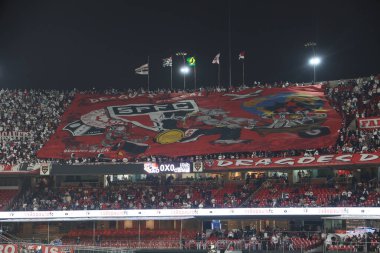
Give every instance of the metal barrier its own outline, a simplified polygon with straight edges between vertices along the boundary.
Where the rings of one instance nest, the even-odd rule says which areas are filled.
[[[108,247],[92,246],[70,245],[58,245],[38,244],[34,244],[22,242],[14,242],[10,243],[8,242],[6,243],[0,243],[0,252],[5,253],[134,253],[135,251],[131,249],[120,247]]]
[[[339,242],[332,244],[326,244],[326,242],[323,246],[323,252],[330,253],[335,253],[340,252],[338,253],[358,252],[379,253],[380,253],[380,242],[374,241],[373,242],[369,241],[360,241],[356,242]]]
[[[144,241],[137,242],[139,241],[123,240],[125,241],[113,241],[112,246],[100,245],[95,246],[83,245],[58,245],[36,244],[26,243],[24,242],[0,243],[0,251],[4,253],[87,253],[134,253],[139,250],[145,249],[164,250],[185,250],[227,252],[299,252],[306,252],[307,248],[289,248],[289,245],[282,243],[275,245],[271,245],[269,242],[265,241],[252,244],[242,240],[210,240],[197,242],[193,240],[188,241],[183,244],[178,241],[170,241],[166,240],[162,241],[152,240],[150,242]]]
[[[110,247],[94,247],[96,246],[91,247],[71,246],[74,247],[74,252],[72,253],[134,253],[135,251],[131,249],[124,248]]]
[[[245,240],[227,240],[208,240],[204,242],[195,242],[193,239],[186,244],[184,249],[190,250],[191,249],[204,250],[208,250],[212,249],[218,252],[253,252],[251,253],[258,252],[302,252],[300,253],[306,252],[314,248],[319,248],[322,250],[321,244],[316,244],[309,247],[302,245],[295,246],[291,243],[287,242],[281,242],[274,244],[269,241],[271,240],[259,240],[254,242]]]
[[[331,253],[346,253],[357,252],[380,253],[380,242],[362,242],[348,243],[342,242],[338,244],[328,244],[320,242],[320,244],[304,245],[303,244],[295,246],[294,244],[284,241],[274,244],[268,240],[263,240],[254,242],[243,240],[236,240],[222,239],[220,240],[212,240],[200,241],[190,240],[181,242],[178,240],[145,240],[141,241],[135,240],[130,240],[108,241],[95,246],[85,245],[58,245],[36,244],[21,242],[4,242],[0,243],[0,251],[4,253],[95,253],[134,253],[139,250],[147,249],[156,250],[188,250],[216,252],[224,252],[228,253],[237,252],[254,253],[277,252],[318,253],[316,252]]]

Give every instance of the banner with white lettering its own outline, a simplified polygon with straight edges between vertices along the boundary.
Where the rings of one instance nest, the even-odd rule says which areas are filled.
[[[21,249],[25,249],[26,252],[30,252],[51,253],[73,253],[74,251],[72,247],[66,246],[45,245],[31,244],[22,243],[18,244],[0,244],[0,253],[12,253],[25,252]]]
[[[0,131],[0,141],[4,141],[19,140],[26,140],[30,138],[31,138],[31,134],[29,132],[17,131]]]
[[[380,127],[380,117],[371,117],[367,118],[359,118],[357,119],[358,123],[358,127],[363,130],[370,130],[379,129]]]
[[[64,114],[60,125],[55,133],[39,152],[37,157],[48,158],[67,159],[81,157],[96,157],[100,155],[105,158],[116,159],[155,156],[177,157],[182,156],[203,155],[214,153],[264,151],[271,151],[328,147],[335,144],[341,124],[341,116],[331,107],[326,99],[321,85],[314,86],[262,89],[247,89],[237,92],[210,92],[154,94],[96,95],[78,94],[71,105]]]
[[[294,168],[300,168],[309,167],[316,168],[322,166],[322,167],[339,166],[345,166],[365,164],[380,164],[380,151],[375,153],[349,154],[337,154],[313,156],[309,157],[299,156],[294,157],[264,158],[240,159],[211,159],[204,161],[204,166],[206,171],[238,170],[245,169],[253,169]]]
[[[182,173],[191,173],[191,163],[189,162],[182,162],[162,163],[147,162],[145,163],[144,164],[144,171],[149,174],[163,174]]]

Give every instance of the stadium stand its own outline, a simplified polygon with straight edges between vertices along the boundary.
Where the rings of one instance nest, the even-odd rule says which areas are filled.
[[[71,92],[52,90],[20,90],[0,89],[1,108],[0,113],[0,132],[5,133],[19,132],[27,134],[25,135],[10,137],[6,138],[2,136],[0,144],[0,164],[6,164],[10,165],[19,164],[25,162],[34,163],[38,162],[36,153],[55,131],[59,123],[60,117],[70,103],[75,93]]]
[[[350,182],[349,184],[340,184],[336,183],[328,184],[296,184],[289,186],[283,184],[273,183],[270,181],[266,181],[260,189],[252,195],[251,202],[248,206],[255,207],[319,207],[323,206],[330,207],[334,206],[353,207],[357,207],[364,206],[371,207],[379,206],[379,195],[377,191],[377,186],[370,183],[368,184],[360,182],[358,184]]]
[[[216,208],[247,207],[351,207],[359,206],[368,207],[380,207],[380,195],[378,191],[378,184],[372,180],[367,182],[361,178],[348,181],[339,177],[328,179],[324,178],[325,183],[297,183],[290,185],[280,179],[268,179],[262,184],[263,180],[236,180],[221,182],[216,179],[204,181],[190,181],[176,180],[159,184],[143,180],[137,183],[127,182],[103,188],[87,186],[67,186],[59,188],[49,187],[42,183],[38,185],[33,189],[26,189],[23,195],[18,200],[14,201],[11,210],[30,211],[75,210],[141,209],[192,208]]]
[[[79,181],[78,184],[63,182],[54,182],[53,177],[42,177],[26,184],[19,183],[17,190],[0,189],[0,211],[59,211],[82,210],[158,209],[225,208],[352,207],[380,207],[380,191],[377,173],[370,173],[364,168],[354,168],[332,176],[331,171],[314,175],[305,169],[300,169],[289,178],[286,172],[280,175],[275,171],[261,173],[265,176],[255,177],[243,172],[235,178],[231,176],[223,178],[222,173],[213,173],[209,178],[183,178],[176,176],[154,176],[136,180],[116,180],[105,182],[105,176],[101,175],[94,184]],[[259,229],[228,228],[225,232],[214,228],[206,235],[201,234],[206,230],[192,227],[179,233],[179,228],[150,229],[133,226],[125,228],[117,223],[109,228],[103,229],[79,228],[74,226],[57,231],[57,235],[64,245],[100,246],[105,247],[183,249],[206,250],[214,245],[221,250],[227,249],[277,251],[275,250],[291,251],[315,249],[325,244],[328,251],[364,251],[364,246],[373,252],[379,249],[380,238],[377,232],[366,234],[366,238],[361,235],[344,236],[340,241],[327,244],[320,228],[317,232],[305,232],[304,226],[301,232],[283,231],[275,226],[271,227],[266,224]],[[141,90],[71,91],[39,90],[1,90],[0,132],[10,133],[14,132],[29,133],[2,137],[0,143],[0,161],[4,173],[11,171],[10,166],[26,163],[33,164],[49,161],[55,164],[72,165],[87,164],[96,166],[110,161],[100,157],[73,157],[67,160],[47,159],[40,159],[35,155],[56,130],[60,122],[60,118],[71,103],[76,94],[127,94],[134,96],[148,92]],[[296,150],[215,153],[209,155],[173,158],[165,157],[143,157],[138,161],[193,161],[224,158],[254,158],[303,156],[307,157],[325,154],[348,154],[378,151],[380,144],[379,130],[361,130],[352,126],[358,118],[367,118],[380,115],[380,95],[379,78],[371,77],[324,83],[325,93],[331,104],[343,119],[338,139],[335,145],[318,149]],[[287,83],[262,84],[256,83],[256,87],[267,89],[303,85]],[[206,92],[235,92],[248,87],[236,87],[231,89],[205,88]],[[156,90],[149,93],[181,93],[185,91]],[[41,230],[43,235],[48,229],[45,224],[40,228],[36,225],[33,231]],[[118,160],[114,159],[111,164],[124,163],[122,159]]]
[[[130,183],[105,188],[83,187],[65,187],[57,189],[47,187],[43,184],[38,185],[34,190],[26,190],[23,196],[13,203],[12,210],[26,211],[77,210],[93,210],[151,208],[159,209],[164,208],[190,208],[223,207],[238,207],[243,202],[252,194],[256,186],[255,184],[243,185],[245,181],[230,181],[222,184],[215,180],[210,180],[201,182],[196,181],[187,183],[183,181],[175,182],[170,182],[166,181],[162,184],[149,186],[149,181],[146,183],[143,181],[138,184]]]
[[[0,114],[0,132],[25,132],[30,133],[22,137],[1,139],[0,164],[15,164],[25,162],[37,163],[36,153],[55,131],[59,123],[60,117],[71,102],[76,93],[87,94],[99,93],[101,91],[85,91],[27,90],[8,90],[1,89],[0,96],[3,102]],[[341,115],[344,120],[336,146],[315,150],[287,150],[276,152],[267,152],[257,151],[239,154],[233,153],[221,154],[226,157],[237,156],[244,157],[276,157],[298,155],[306,155],[340,153],[351,153],[376,150],[380,144],[380,138],[377,130],[367,131],[351,130],[350,125],[354,119],[379,115],[380,105],[378,86],[379,80],[373,76],[370,77],[341,81],[336,85],[325,84],[325,92],[334,107]],[[100,158],[76,157],[70,160],[58,162],[78,163],[99,162]],[[105,90],[101,94],[133,94],[146,93],[145,91],[123,90]],[[301,84],[277,83],[271,85],[267,84],[263,85],[257,83],[257,87],[266,88],[296,86]],[[207,92],[231,92],[247,88],[247,86],[228,89],[207,88]],[[171,93],[171,90],[156,90],[149,93]],[[220,154],[210,154],[210,156],[200,157],[206,159]],[[164,160],[169,158],[157,156],[157,160]],[[189,156],[188,160],[195,159]]]
[[[0,211],[4,211],[5,209],[9,207],[9,205],[17,194],[18,194],[19,190],[13,190],[1,189],[0,192]]]

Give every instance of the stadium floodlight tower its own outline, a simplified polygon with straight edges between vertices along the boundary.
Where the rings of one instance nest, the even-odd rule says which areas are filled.
[[[313,57],[309,60],[309,64],[313,66],[313,83],[317,82],[316,81],[316,66],[320,64],[321,60],[320,58],[316,56],[316,49],[317,43],[315,42],[308,42],[303,45],[307,48],[311,47],[313,51]]]
[[[189,71],[186,72],[185,68],[186,64],[185,61],[185,57],[187,54],[186,52],[180,51],[181,52],[177,52],[176,55],[177,56],[181,56],[183,60],[183,67],[181,67],[180,72],[183,74],[184,78],[184,83],[183,81],[184,87],[184,91],[186,87],[186,73],[187,75]]]
[[[189,67],[185,65],[180,68],[180,72],[184,75],[184,91],[186,87],[185,86],[185,77],[190,71]]]
[[[315,56],[313,57],[309,60],[309,64],[313,66],[313,83],[317,82],[316,81],[316,66],[320,64],[321,63],[321,59],[319,57]]]
[[[190,70],[188,66],[182,66],[180,70],[181,73],[184,74],[188,74]]]

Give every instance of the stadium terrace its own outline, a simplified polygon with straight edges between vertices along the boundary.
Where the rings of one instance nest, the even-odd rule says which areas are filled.
[[[318,85],[304,85],[287,83],[265,84],[227,88],[207,87],[196,91],[166,90],[146,91],[142,90],[108,91],[0,90],[0,98],[4,102],[0,111],[0,144],[0,222],[2,226],[0,249],[8,253],[18,252],[73,253],[80,248],[97,247],[104,251],[110,246],[115,253],[138,248],[206,251],[212,248],[226,252],[233,249],[241,252],[316,251],[364,251],[364,245],[373,252],[380,247],[379,225],[380,193],[379,175],[380,155],[380,128],[376,127],[380,119],[379,77],[372,77],[328,82]],[[14,235],[24,238],[23,242],[14,242]]]

